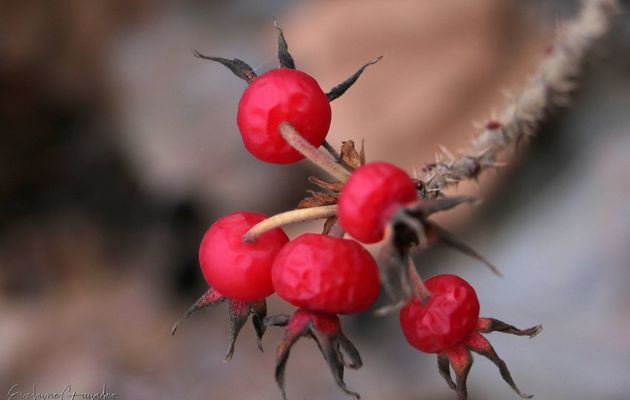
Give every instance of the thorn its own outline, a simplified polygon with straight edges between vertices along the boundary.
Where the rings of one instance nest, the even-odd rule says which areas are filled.
[[[439,149],[445,154],[451,163],[455,160],[455,156],[444,146],[440,144],[439,146],[438,144]]]

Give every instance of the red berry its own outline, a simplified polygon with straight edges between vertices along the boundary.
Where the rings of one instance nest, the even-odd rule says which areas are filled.
[[[341,226],[352,236],[363,243],[374,243],[383,239],[385,226],[398,206],[416,201],[417,199],[416,185],[405,171],[389,163],[383,162],[372,162],[360,167],[353,172],[342,190],[338,204],[338,215]]]
[[[426,280],[425,285],[432,295],[424,305],[417,297],[400,311],[400,321],[403,333],[412,346],[424,352],[431,353],[440,353],[463,341],[469,333],[475,329],[479,315],[479,303],[475,292],[471,285],[464,280],[454,275],[439,275]]]
[[[352,240],[331,237],[319,234],[306,233],[288,243],[277,255],[272,267],[272,281],[277,294],[286,301],[296,306],[329,313],[352,313],[364,310],[371,306],[378,296],[380,288],[377,265],[371,254],[359,244]]]
[[[322,144],[328,132],[331,120],[331,108],[327,97],[318,84],[312,77],[300,71],[284,68],[280,68],[268,72],[254,79],[242,95],[238,108],[237,121],[245,146],[249,152],[262,161],[281,164],[293,163],[304,158],[283,139],[279,132],[278,127],[281,122],[289,122],[313,146],[318,147]]]
[[[266,217],[260,213],[242,212],[237,212],[224,217],[216,221],[206,232],[202,240],[199,251],[199,258],[203,274],[209,285],[224,296],[241,301],[251,301],[263,298],[273,293],[273,287],[271,281],[271,268],[274,258],[280,249],[288,242],[288,238],[282,230],[278,228],[263,234],[253,243],[245,243],[242,239],[243,234]]]

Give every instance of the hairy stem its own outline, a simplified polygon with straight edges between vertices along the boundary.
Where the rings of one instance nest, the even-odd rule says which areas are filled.
[[[328,156],[321,152],[302,137],[289,122],[284,122],[279,125],[279,130],[284,139],[294,148],[317,166],[337,179],[342,182],[345,182],[351,173],[338,164]]]
[[[425,304],[431,296],[431,292],[427,288],[418,272],[414,262],[410,256],[408,259],[408,269],[409,279],[415,295],[420,299],[423,304]]]
[[[525,88],[518,94],[509,99],[507,104],[498,117],[487,122],[468,149],[458,156],[453,156],[445,150],[447,161],[441,161],[431,165],[421,179],[426,185],[426,197],[431,198],[436,197],[442,189],[454,185],[463,180],[476,179],[483,170],[502,166],[497,161],[498,153],[534,135],[540,123],[552,108],[566,104],[569,94],[576,85],[574,81],[585,58],[594,48],[600,38],[608,31],[612,17],[618,12],[618,0],[584,0],[579,14],[564,27],[544,60]]]
[[[336,215],[337,211],[337,205],[327,205],[329,206],[324,206],[293,210],[274,215],[262,221],[251,228],[243,235],[243,241],[248,242],[253,242],[261,235],[273,229],[292,223],[300,222],[331,217]]]

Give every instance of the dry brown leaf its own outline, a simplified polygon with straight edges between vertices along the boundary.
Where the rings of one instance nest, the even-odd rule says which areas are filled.
[[[322,234],[324,235],[328,235],[330,232],[330,231],[336,222],[338,217],[334,216],[326,219],[323,230]]]
[[[325,190],[326,190],[337,193],[341,192],[342,189],[344,184],[343,182],[327,182],[320,179],[314,176],[310,176],[312,177],[309,177],[309,181],[314,184]]]
[[[341,157],[344,162],[349,166],[354,169],[359,168],[362,164],[361,157],[355,148],[353,140],[349,140],[342,142],[341,153]]]
[[[322,192],[308,191],[312,195],[305,198],[298,203],[297,209],[309,208],[337,204],[337,196],[327,193]]]

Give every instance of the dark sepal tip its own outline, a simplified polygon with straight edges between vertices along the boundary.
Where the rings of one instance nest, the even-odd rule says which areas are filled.
[[[493,273],[499,277],[503,277],[503,276],[499,269],[490,262],[484,257],[471,247],[457,238],[453,235],[438,225],[427,221],[427,226],[428,236],[431,236],[437,243],[441,243],[461,252],[466,255],[477,260],[489,268]]]
[[[483,333],[500,332],[514,335],[519,336],[528,336],[530,339],[538,335],[543,329],[543,325],[539,324],[526,329],[519,329],[514,326],[493,318],[479,318],[478,323],[478,328],[479,332]]]
[[[288,50],[288,45],[285,38],[284,33],[282,29],[276,19],[274,19],[274,25],[277,30],[279,34],[278,39],[278,52],[277,54],[280,66],[284,68],[296,69],[294,60]]]
[[[375,64],[383,58],[383,56],[379,56],[368,62],[361,67],[353,74],[344,81],[331,89],[326,95],[330,103],[345,93],[358,79],[362,74],[367,67],[371,65]]]
[[[500,374],[503,379],[521,398],[528,399],[533,397],[533,395],[524,394],[517,386],[512,377],[507,365],[498,355],[489,341],[478,332],[475,331],[466,339],[465,346],[476,353],[485,357],[494,363],[499,370]]]
[[[263,322],[266,316],[266,299],[254,301],[240,301],[232,299],[228,299],[228,303],[230,326],[230,336],[228,348],[224,362],[229,362],[233,357],[236,341],[241,330],[247,321],[250,314],[252,314],[252,322],[256,331],[258,348],[262,351],[262,345],[261,340],[266,328]]]
[[[225,297],[212,288],[209,288],[194,304],[190,306],[178,321],[173,326],[171,331],[171,335],[175,336],[174,335],[177,330],[179,325],[193,314],[202,309],[208,306],[215,306],[224,302],[226,299]]]
[[[226,58],[210,56],[202,54],[196,49],[191,49],[195,57],[220,63],[229,69],[233,74],[249,83],[251,83],[257,76],[252,67],[243,61],[236,58],[231,60]]]
[[[288,358],[292,347],[300,337],[306,336],[315,340],[331,371],[336,383],[341,390],[356,399],[360,398],[360,394],[348,389],[343,379],[344,366],[355,369],[361,367],[362,361],[357,350],[342,332],[337,315],[302,309],[298,309],[287,322],[285,315],[277,319],[271,317],[266,320],[267,324],[277,322],[282,325],[286,325],[284,338],[277,349],[276,358],[275,378],[285,400],[286,400],[285,381],[285,372]]]
[[[454,390],[457,392],[458,400],[467,400],[467,379],[473,363],[473,359],[472,356],[467,348],[461,345],[457,345],[447,351],[448,360],[455,373],[455,385]]]
[[[441,353],[437,355],[438,368],[440,375],[444,378],[448,385],[452,390],[456,390],[456,385],[451,376],[450,369],[450,365],[448,357],[446,353]]]
[[[374,311],[374,315],[378,317],[385,316],[398,311],[408,304],[414,293],[409,274],[410,249],[411,243],[416,241],[416,233],[408,234],[413,228],[409,228],[398,223],[394,224],[390,224],[392,233],[381,249],[378,264],[381,283],[392,303],[383,306]],[[400,232],[401,227],[405,232]],[[408,240],[413,235],[413,240]]]
[[[265,320],[267,313],[266,300],[263,299],[253,303],[251,307],[252,317],[252,321],[255,330],[258,348],[262,352],[264,351],[262,345],[262,339],[266,330]]]

